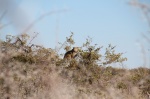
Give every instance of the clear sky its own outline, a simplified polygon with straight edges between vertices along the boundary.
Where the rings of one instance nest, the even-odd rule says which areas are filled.
[[[128,61],[124,63],[126,68],[135,68],[143,65],[143,60],[140,45],[141,37],[141,33],[147,32],[149,29],[148,25],[138,10],[128,4],[129,0],[0,0],[0,16],[7,9],[7,14],[0,21],[0,25],[5,23],[12,22],[11,24],[4,28],[0,30],[0,35],[3,39],[6,34],[12,34],[14,35],[19,34],[24,31],[28,26],[42,15],[51,11],[51,15],[45,16],[40,20],[36,21],[33,27],[27,32],[33,35],[34,32],[38,32],[39,34],[35,41],[35,42],[48,47],[55,48],[57,42],[64,42],[66,38],[70,35],[70,32],[74,32],[74,38],[76,43],[75,46],[81,46],[84,42],[88,35],[93,39],[93,43],[95,43],[101,46],[107,47],[108,44],[116,45],[116,52],[125,52],[124,57],[128,57]],[[59,13],[56,11],[60,11]]]

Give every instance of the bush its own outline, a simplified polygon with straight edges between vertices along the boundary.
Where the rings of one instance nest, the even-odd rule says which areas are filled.
[[[103,47],[96,44],[92,45],[92,40],[89,36],[84,44],[81,46],[76,58],[69,61],[63,60],[58,53],[63,47],[66,51],[70,50],[75,43],[73,39],[73,32],[70,37],[68,37],[64,43],[60,43],[60,48],[55,51],[50,48],[45,48],[39,45],[31,44],[32,38],[29,42],[30,37],[26,34],[21,35],[17,37],[13,36],[7,36],[5,41],[1,41],[0,44],[1,49],[0,60],[1,64],[0,65],[0,97],[11,98],[8,96],[23,98],[27,98],[34,97],[33,94],[38,97],[39,93],[45,91],[45,96],[52,97],[51,94],[54,90],[53,86],[57,88],[57,84],[63,85],[64,83],[69,84],[75,86],[75,93],[79,96],[78,94],[83,95],[90,94],[100,98],[102,97],[106,98],[111,99],[111,95],[109,95],[110,91],[115,89],[117,95],[121,91],[123,92],[120,94],[126,94],[130,97],[130,94],[135,94],[131,98],[137,98],[134,91],[130,89],[131,86],[139,88],[137,93],[136,91],[136,95],[140,90],[141,96],[147,95],[149,93],[149,80],[150,70],[146,68],[141,68],[129,70],[125,69],[115,68],[110,65],[113,63],[122,63],[128,59],[122,57],[123,53],[115,53],[115,47],[110,44],[107,47],[104,54],[100,53]],[[59,82],[56,78],[60,78]],[[46,93],[51,92],[48,94]],[[117,90],[116,89],[121,89]]]

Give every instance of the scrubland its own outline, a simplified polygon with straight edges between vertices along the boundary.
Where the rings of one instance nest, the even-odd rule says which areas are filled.
[[[1,47],[0,56],[0,99],[150,99],[150,69],[142,67],[131,69],[112,67],[110,63],[121,63],[128,60],[123,57],[123,53],[115,53],[115,47],[110,44],[108,46],[106,49],[105,54],[103,55],[99,53],[103,46],[97,47],[96,45],[92,46],[91,43],[92,40],[89,37],[80,49],[78,57],[69,61],[66,61],[62,59],[56,50],[50,48],[46,48],[41,46],[32,44],[28,39],[29,38],[27,34],[24,34],[16,37],[12,36],[7,36],[5,41],[0,41],[0,49]],[[72,47],[75,42],[72,38],[73,34],[65,40],[65,42],[60,45],[67,51]]]

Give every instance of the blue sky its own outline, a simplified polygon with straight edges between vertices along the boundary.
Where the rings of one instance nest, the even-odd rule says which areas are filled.
[[[28,32],[29,34],[33,35],[34,32],[38,32],[39,34],[37,38],[36,38],[34,42],[43,45],[47,47],[55,48],[57,42],[64,42],[66,38],[70,35],[70,32],[74,32],[74,38],[76,43],[75,46],[81,46],[84,42],[88,35],[93,39],[93,43],[95,43],[101,46],[107,47],[108,44],[116,45],[116,52],[125,52],[124,56],[128,58],[128,61],[124,63],[126,68],[135,68],[143,65],[141,50],[139,41],[141,41],[141,33],[147,32],[149,29],[147,24],[143,17],[138,10],[128,4],[129,0],[93,0],[95,1],[89,0],[34,0],[6,0],[9,2],[5,2],[3,9],[8,9],[8,13],[5,17],[0,23],[3,24],[12,21],[14,22],[0,31],[0,36],[5,37],[6,34],[12,34],[14,35],[19,34],[25,30],[27,26],[42,15],[49,12],[61,10],[65,9],[66,11],[59,13],[54,13],[50,15],[45,17],[41,20],[36,23]],[[2,14],[3,10],[0,10],[0,14]],[[0,0],[2,3],[4,0]]]

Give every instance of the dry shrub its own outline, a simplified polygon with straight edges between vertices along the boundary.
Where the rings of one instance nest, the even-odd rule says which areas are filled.
[[[0,56],[0,97],[3,99],[9,98],[12,99],[55,99],[99,99],[127,99],[125,98],[134,99],[138,99],[138,98],[142,99],[147,98],[150,92],[149,78],[150,74],[150,69],[146,68],[139,68],[130,70],[118,68],[111,67],[111,63],[122,62],[127,59],[122,57],[122,53],[116,53],[113,45],[109,45],[106,49],[106,53],[104,55],[100,54],[101,47],[97,47],[97,45],[92,46],[90,37],[87,39],[85,44],[81,48],[76,58],[69,61],[65,61],[59,57],[58,53],[53,50],[49,48],[45,48],[41,46],[28,43],[28,36],[24,34],[18,37],[8,36],[6,41],[1,41],[0,44],[1,49]],[[67,51],[75,42],[71,39],[73,39],[73,33],[61,47],[64,47]]]

